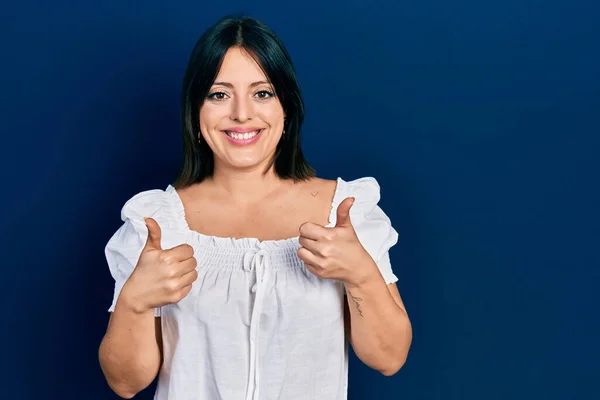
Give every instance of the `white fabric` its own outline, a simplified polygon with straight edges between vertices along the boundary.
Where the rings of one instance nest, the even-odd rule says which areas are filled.
[[[320,279],[308,271],[297,256],[298,238],[269,241],[247,238],[223,238],[204,235],[190,229],[185,219],[184,209],[176,190],[170,185],[164,190],[149,190],[132,197],[123,207],[121,217],[124,223],[106,245],[106,258],[115,283],[114,301],[109,311],[113,311],[121,289],[136,264],[147,237],[147,230],[142,217],[153,217],[162,228],[162,245],[165,249],[186,243],[192,246],[197,260],[199,276],[188,295],[178,303],[155,310],[155,315],[161,316],[164,357],[155,396],[155,400],[241,400],[346,400],[348,356],[344,330],[344,286],[340,281]],[[388,284],[398,281],[391,268],[388,251],[397,241],[398,236],[389,219],[379,207],[380,187],[374,178],[367,177],[347,182],[338,178],[328,226],[335,226],[337,206],[347,197],[356,197],[351,210],[351,220],[362,244],[377,263],[383,277]]]

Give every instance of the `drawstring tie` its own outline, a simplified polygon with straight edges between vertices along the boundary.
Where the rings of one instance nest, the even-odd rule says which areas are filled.
[[[257,400],[259,397],[258,342],[260,321],[262,310],[262,305],[265,293],[266,285],[268,276],[267,271],[270,266],[270,257],[266,250],[262,249],[260,250],[249,250],[244,256],[244,270],[249,271],[255,271],[256,277],[256,283],[251,287],[252,292],[256,294],[251,316],[250,329],[250,363],[247,394],[245,400]]]

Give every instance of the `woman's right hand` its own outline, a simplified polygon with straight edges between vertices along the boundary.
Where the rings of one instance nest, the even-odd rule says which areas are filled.
[[[148,234],[147,240],[134,270],[122,289],[121,293],[133,310],[142,313],[169,304],[177,303],[189,293],[193,283],[197,278],[198,274],[196,270],[197,261],[194,257],[194,252],[191,246],[184,244],[163,251],[161,245],[161,228],[153,218],[145,218]]]

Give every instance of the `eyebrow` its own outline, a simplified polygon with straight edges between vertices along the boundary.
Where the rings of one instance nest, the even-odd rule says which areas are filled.
[[[224,86],[229,88],[233,88],[233,84],[232,84],[228,82],[215,82],[214,81],[213,86]],[[267,81],[258,81],[250,84],[250,87],[255,87],[260,85],[265,84],[269,85],[270,83]]]

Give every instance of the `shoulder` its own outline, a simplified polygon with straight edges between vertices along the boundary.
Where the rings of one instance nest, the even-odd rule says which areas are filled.
[[[337,207],[347,198],[354,198],[354,202],[350,210],[350,215],[355,226],[359,225],[368,218],[376,213],[382,213],[378,205],[380,198],[380,187],[378,181],[372,177],[363,177],[349,181],[339,177],[334,181],[335,189],[331,206],[330,219],[330,224],[335,225],[337,218]]]
[[[378,181],[373,177],[363,177],[356,179],[347,181],[341,178],[337,178],[337,184],[336,193],[334,199],[336,206],[348,197],[353,197],[355,200],[352,208],[363,213],[367,213],[373,210],[379,202],[381,197],[381,189]]]
[[[332,211],[331,219],[334,224],[337,219],[337,208],[344,199],[351,197],[355,199],[350,211],[351,222],[361,243],[379,267],[387,283],[395,282],[397,278],[392,274],[388,250],[398,242],[398,234],[388,216],[381,208],[379,204],[381,197],[380,185],[374,177],[363,177],[348,181],[338,178],[338,186]]]
[[[303,182],[303,186],[306,191],[310,191],[329,192],[333,194],[335,190],[337,184],[337,180],[333,179],[326,179],[317,177],[313,177]]]
[[[183,216],[183,212],[179,198],[174,187],[169,185],[164,189],[150,189],[139,192],[127,199],[121,209],[120,217],[123,222],[130,222],[145,225],[142,218],[146,217],[155,219],[160,225],[170,226]]]
[[[298,182],[294,183],[287,188],[291,188],[290,195],[294,197],[294,201],[300,201],[304,204],[309,204],[313,207],[319,204],[330,204],[336,192],[337,181],[335,180],[314,177]]]
[[[304,182],[303,187],[305,191],[315,195],[315,193],[324,194],[335,202],[341,202],[344,198],[351,197],[355,197],[356,202],[373,202],[377,203],[380,198],[380,187],[378,181],[372,177],[363,177],[352,180],[345,180],[339,176],[337,179],[325,179],[316,177]]]
[[[170,185],[165,189],[152,189],[139,192],[127,199],[121,209],[120,216],[123,222],[107,243],[106,252],[108,257],[116,257],[115,254],[126,254],[128,259],[134,260],[146,240],[147,234],[147,229],[144,218],[153,218],[159,225],[163,233],[162,239],[165,246],[171,246],[171,242],[179,240],[178,234],[186,231],[184,212],[175,189]]]

